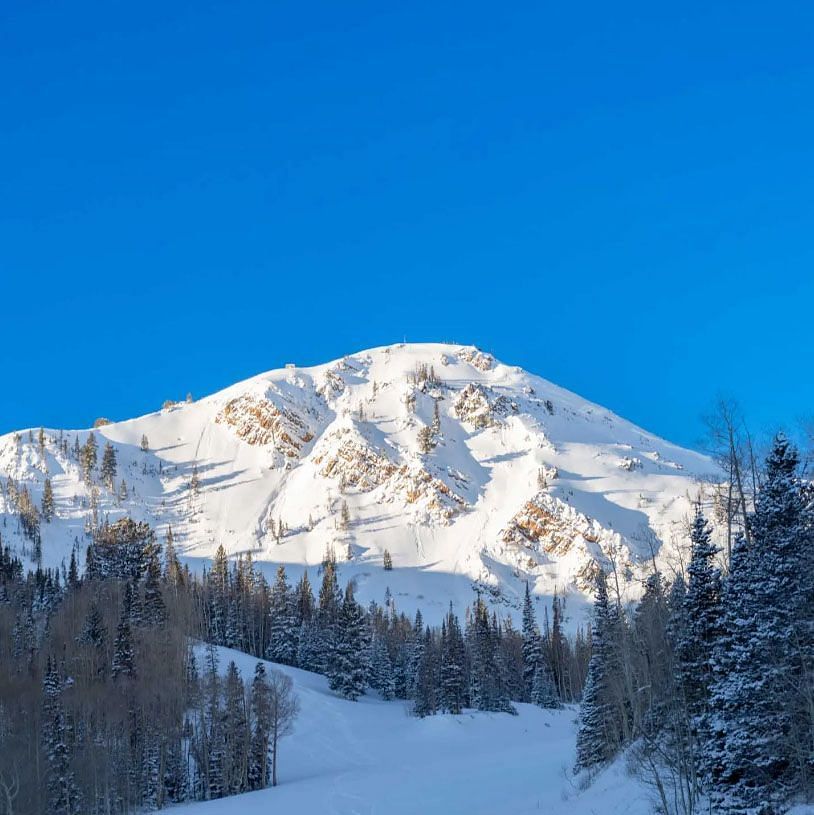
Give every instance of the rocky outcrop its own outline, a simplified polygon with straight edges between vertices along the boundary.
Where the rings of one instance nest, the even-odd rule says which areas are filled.
[[[216,416],[215,422],[226,425],[242,440],[250,445],[259,446],[270,445],[289,459],[298,457],[303,446],[314,438],[314,434],[305,421],[291,409],[278,407],[272,401],[249,394],[245,394],[229,401]]]
[[[524,504],[522,508],[513,516],[501,535],[502,543],[529,552],[543,555],[553,561],[561,561],[571,556],[576,568],[571,577],[579,588],[590,591],[597,568],[608,570],[611,564],[610,557],[614,558],[620,571],[627,574],[631,567],[631,556],[627,546],[618,533],[604,527],[595,520],[577,511],[570,505],[544,492],[539,492]]]
[[[472,347],[460,350],[457,355],[460,361],[468,363],[477,369],[484,372],[491,370],[495,364],[495,360],[490,354],[483,352],[476,348]]]
[[[470,383],[464,387],[455,400],[453,408],[458,419],[475,428],[481,429],[498,424],[500,419],[512,413],[518,412],[518,404],[502,395],[497,394],[493,389],[478,383]]]

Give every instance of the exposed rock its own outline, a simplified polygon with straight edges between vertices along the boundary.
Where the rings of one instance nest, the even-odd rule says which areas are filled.
[[[320,472],[324,477],[340,479],[346,485],[364,492],[372,490],[384,484],[397,472],[398,466],[381,453],[376,451],[359,439],[347,438],[335,447],[328,447],[314,458],[314,463],[321,467]]]
[[[490,354],[483,352],[476,348],[475,347],[465,348],[458,352],[457,356],[460,361],[468,363],[479,370],[484,372],[490,370],[494,367],[495,361]]]
[[[246,394],[229,401],[215,418],[216,423],[228,425],[240,439],[253,446],[271,445],[286,457],[293,458],[298,457],[303,444],[310,442],[315,436],[303,419],[290,409],[277,407],[274,403],[267,399]]]
[[[453,406],[455,413],[460,420],[476,428],[484,428],[497,424],[499,418],[518,411],[518,405],[504,396],[496,394],[493,389],[478,383],[469,383],[459,394]]]
[[[580,555],[573,560],[578,566],[571,576],[575,583],[582,590],[590,590],[597,568],[609,569],[610,565],[609,556],[612,552],[619,568],[627,574],[631,565],[630,551],[620,535],[604,527],[595,520],[583,515],[571,506],[544,492],[539,492],[516,513],[501,534],[502,542],[546,555],[553,560],[561,560],[572,554]]]

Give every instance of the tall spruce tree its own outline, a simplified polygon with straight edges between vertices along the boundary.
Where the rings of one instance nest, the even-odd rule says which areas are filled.
[[[270,604],[270,637],[268,651],[268,658],[276,662],[291,665],[295,664],[297,653],[298,630],[295,622],[294,599],[286,577],[285,568],[281,564],[277,571],[276,579],[271,591]]]
[[[55,503],[52,485],[50,478],[46,477],[45,479],[41,506],[42,516],[46,522],[50,523],[55,513]]]
[[[543,650],[542,641],[532,601],[528,582],[526,582],[522,618],[523,677],[526,693],[526,700],[531,697],[532,689],[535,675],[538,671],[538,667],[543,657]]]
[[[741,814],[780,806],[799,790],[806,776],[805,760],[801,763],[800,739],[809,740],[813,729],[811,707],[800,699],[800,690],[811,696],[812,555],[814,547],[814,526],[809,493],[799,480],[797,452],[783,435],[777,437],[766,463],[763,483],[756,499],[754,515],[750,520],[751,546],[742,538],[735,543],[723,597],[723,630],[714,649],[711,730],[704,761],[712,786],[712,801],[720,812]]]
[[[437,685],[436,670],[437,665],[435,644],[428,626],[422,636],[423,645],[417,671],[413,711],[416,716],[423,717],[434,714],[438,708],[436,690]]]
[[[592,631],[592,647],[587,676],[581,702],[577,740],[576,771],[590,769],[609,761],[618,747],[618,730],[610,697],[610,685],[612,680],[611,653],[613,645],[610,641],[611,614],[605,574],[601,571],[597,574]]]
[[[364,693],[368,673],[367,626],[363,609],[355,600],[352,583],[349,583],[345,590],[334,648],[330,660],[329,677],[331,689],[336,691],[343,697],[354,701]]]
[[[720,576],[714,562],[718,550],[712,542],[711,531],[699,507],[696,513],[691,531],[691,557],[688,569],[689,580],[683,602],[684,607],[683,628],[678,633],[676,653],[681,682],[690,717],[696,722],[706,712],[708,692],[712,676],[712,651],[720,632],[721,620],[720,597],[721,591]]]
[[[252,726],[248,773],[248,780],[249,788],[253,790],[265,788],[269,781],[269,768],[268,755],[271,726],[271,705],[270,692],[264,663],[258,662],[256,666],[251,688],[251,695],[250,700],[252,719]]]
[[[107,441],[103,453],[100,468],[100,473],[103,483],[107,486],[109,490],[113,490],[117,473],[117,463],[115,450],[111,443]]]
[[[454,714],[460,714],[466,702],[465,655],[465,645],[459,623],[451,604],[443,624],[440,649],[440,697],[439,701],[441,709]]]

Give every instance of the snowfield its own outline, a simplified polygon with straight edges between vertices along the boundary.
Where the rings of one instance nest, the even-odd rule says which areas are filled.
[[[460,716],[438,715],[419,720],[409,715],[406,701],[386,702],[368,694],[355,703],[338,698],[328,689],[327,678],[291,667],[266,664],[291,676],[302,707],[294,732],[280,744],[280,786],[228,798],[180,806],[177,811],[186,815],[263,815],[270,812],[295,813],[299,815],[479,815],[521,815],[546,812],[550,815],[644,815],[653,811],[645,790],[625,774],[621,760],[597,777],[589,788],[579,792],[570,771],[574,758],[576,708],[550,712],[531,705],[517,704],[519,715],[467,712]],[[221,672],[232,659],[246,679],[252,676],[257,660],[239,652],[219,647]]]
[[[572,622],[582,619],[595,568],[616,569],[624,596],[638,596],[643,571],[655,553],[668,575],[694,499],[715,469],[709,459],[660,439],[608,411],[519,368],[504,364],[474,348],[439,343],[380,347],[312,368],[289,367],[263,374],[193,403],[176,403],[148,415],[98,428],[99,458],[107,441],[114,446],[119,465],[114,491],[102,484],[97,468],[91,485],[82,479],[74,444],[84,445],[89,432],[47,429],[44,452],[37,443],[38,428],[0,437],[0,480],[15,479],[39,506],[46,476],[52,478],[57,517],[41,525],[43,565],[65,565],[74,547],[82,564],[96,498],[96,522],[128,515],[151,523],[162,536],[171,525],[179,551],[194,568],[206,564],[221,543],[230,555],[250,553],[269,578],[282,562],[295,582],[303,569],[320,563],[329,545],[336,551],[343,581],[355,578],[359,600],[382,602],[388,588],[398,609],[412,615],[419,607],[429,622],[438,622],[451,600],[460,615],[479,589],[499,611],[516,614],[527,580],[541,608],[556,591],[565,597]],[[7,491],[0,493],[3,541],[21,554],[32,554]],[[393,555],[394,571],[381,568],[385,549]],[[351,522],[341,523],[344,503]],[[139,449],[144,436],[150,449]]]

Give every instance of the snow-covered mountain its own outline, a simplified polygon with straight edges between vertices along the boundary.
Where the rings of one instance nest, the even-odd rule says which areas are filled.
[[[615,569],[623,592],[636,595],[644,568],[654,554],[663,560],[682,537],[692,502],[715,467],[705,456],[676,446],[559,387],[473,348],[441,344],[400,344],[362,352],[310,369],[290,365],[252,378],[199,401],[171,404],[152,414],[96,428],[100,456],[107,440],[115,447],[118,469],[113,491],[102,483],[97,466],[92,485],[83,481],[74,446],[84,444],[90,431],[46,429],[44,452],[36,428],[0,437],[0,475],[6,487],[0,495],[2,541],[31,554],[33,544],[23,535],[14,494],[25,486],[39,506],[46,476],[52,480],[56,517],[41,524],[43,563],[52,566],[67,562],[73,546],[83,555],[94,502],[98,520],[128,515],[151,522],[161,534],[171,525],[178,548],[192,565],[212,556],[221,542],[229,554],[250,553],[259,564],[285,564],[294,579],[303,567],[319,565],[329,545],[335,550],[343,579],[356,578],[360,598],[382,600],[388,587],[398,608],[439,616],[451,600],[460,607],[471,602],[474,587],[487,592],[492,603],[517,608],[526,580],[540,599],[557,592],[571,598],[569,607],[577,618],[594,568]],[[385,549],[392,555],[393,571],[382,568]]]

